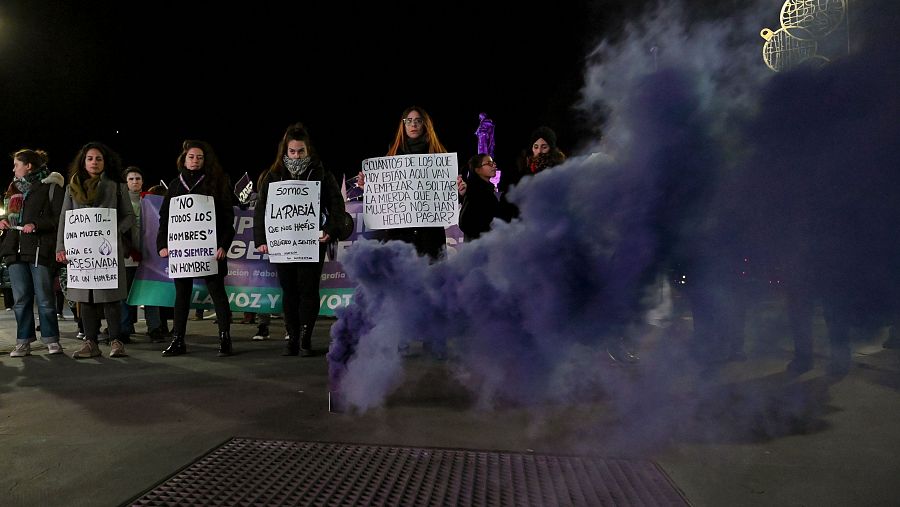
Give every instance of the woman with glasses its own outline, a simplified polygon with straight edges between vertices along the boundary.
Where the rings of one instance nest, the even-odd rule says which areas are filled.
[[[431,118],[423,109],[417,106],[411,106],[404,110],[399,123],[392,143],[386,156],[419,154],[447,153],[446,149],[439,140],[435,132]],[[443,226],[432,227],[413,227],[389,229],[378,231],[377,238],[383,241],[398,240],[413,244],[419,255],[426,255],[433,261],[439,260],[445,248],[446,240],[445,230]],[[465,183],[459,175],[457,181],[460,196],[465,195],[466,187]],[[360,172],[358,178],[358,186],[364,186],[365,180],[364,173]]]
[[[47,154],[39,150],[22,149],[13,154],[13,165],[14,178],[4,196],[4,206],[6,213],[0,220],[0,255],[8,270],[14,302],[13,307],[17,323],[17,342],[14,350],[10,352],[10,357],[23,357],[31,354],[30,342],[36,341],[36,330],[34,318],[34,303],[37,299],[41,336],[51,355],[63,353],[60,344],[51,271],[55,268],[56,234],[63,197],[64,178],[60,173],[49,171]]]
[[[504,201],[500,201],[490,180],[496,175],[497,166],[490,155],[485,153],[479,153],[471,158],[468,162],[468,189],[465,195],[460,214],[459,226],[465,235],[466,242],[476,239],[482,234],[489,231],[494,218],[499,218],[508,222],[512,216],[511,206]]]

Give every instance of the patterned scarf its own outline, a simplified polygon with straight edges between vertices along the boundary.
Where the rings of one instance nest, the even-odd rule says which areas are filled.
[[[298,179],[309,167],[311,160],[310,156],[298,159],[291,159],[285,155],[283,158],[283,163],[293,178]]]
[[[44,164],[39,170],[30,172],[22,178],[14,178],[9,187],[4,197],[4,205],[7,211],[7,218],[9,223],[14,226],[19,225],[20,218],[25,199],[28,195],[34,184],[47,177],[50,171],[48,167]]]

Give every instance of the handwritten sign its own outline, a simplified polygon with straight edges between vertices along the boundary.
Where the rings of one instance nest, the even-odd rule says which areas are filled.
[[[320,187],[321,181],[288,180],[269,183],[265,215],[266,239],[268,247],[269,261],[273,263],[302,262],[319,262]]]
[[[387,229],[428,226],[450,226],[458,223],[458,193],[456,180],[458,169],[456,152],[439,154],[407,155],[373,158],[364,160],[362,166],[365,175],[364,200],[364,225],[370,229]]]
[[[168,244],[168,274],[170,278],[183,278],[207,276],[218,273],[218,264],[215,259],[217,247],[215,203],[213,197],[199,194],[187,194],[171,198],[169,210],[167,246]]]
[[[65,212],[64,246],[67,260],[68,287],[83,289],[116,289],[119,284],[118,271],[117,210],[110,208],[84,208]]]

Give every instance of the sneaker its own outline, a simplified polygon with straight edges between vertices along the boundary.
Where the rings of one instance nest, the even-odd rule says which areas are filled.
[[[84,340],[86,336],[84,332],[83,331],[79,331],[76,335],[76,339]]]
[[[252,337],[252,340],[257,341],[262,341],[267,339],[269,335],[269,330],[267,325],[263,324],[258,326],[257,334]]]
[[[126,357],[127,355],[124,344],[119,340],[112,340],[109,355],[110,358],[122,357]]]
[[[48,352],[49,355],[56,355],[61,354],[63,353],[63,349],[60,344],[59,342],[55,342],[47,344]]]
[[[62,313],[58,313],[57,316],[58,320],[66,320],[66,318]]]
[[[10,357],[22,357],[30,355],[31,351],[30,343],[20,343],[16,345],[13,351],[10,352]]]
[[[284,340],[287,341],[290,339],[289,334],[286,332],[284,336]]]
[[[81,359],[97,357],[101,355],[99,347],[96,343],[90,340],[85,340],[80,350],[79,350],[73,354],[73,358],[77,359]]]

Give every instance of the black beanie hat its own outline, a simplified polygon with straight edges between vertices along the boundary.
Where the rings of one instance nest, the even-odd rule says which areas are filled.
[[[543,138],[547,143],[551,149],[556,149],[557,145],[557,140],[555,132],[550,128],[545,126],[541,126],[534,131],[531,135],[531,141],[530,145],[532,145],[539,139]]]

